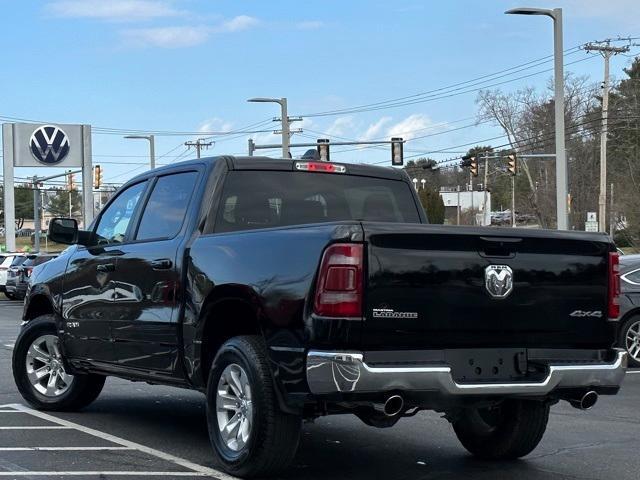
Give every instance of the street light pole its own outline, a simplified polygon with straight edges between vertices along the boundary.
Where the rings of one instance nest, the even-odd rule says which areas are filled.
[[[290,120],[288,116],[287,98],[282,98],[278,99],[274,98],[265,98],[259,97],[247,100],[248,102],[257,103],[278,103],[281,108],[281,116],[282,154],[282,158],[290,158],[290,150],[289,146],[290,140]]]
[[[149,142],[150,169],[155,169],[155,138],[153,134],[149,135],[128,135],[123,138],[128,139],[141,139],[148,140]]]
[[[535,15],[543,15],[551,17],[554,23],[554,68],[555,104],[555,132],[556,154],[556,183],[557,229],[562,230],[568,229],[568,188],[567,165],[565,146],[564,101],[563,45],[563,21],[561,8],[550,9],[528,8],[516,8],[504,12],[508,14]]]

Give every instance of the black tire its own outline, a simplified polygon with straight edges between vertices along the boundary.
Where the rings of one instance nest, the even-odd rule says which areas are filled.
[[[43,335],[50,335],[57,336],[57,332],[54,315],[43,315],[32,320],[23,327],[14,346],[12,361],[12,365],[14,380],[19,391],[24,399],[35,408],[41,410],[64,411],[71,411],[80,409],[92,403],[99,395],[105,383],[105,376],[90,374],[75,374],[66,391],[56,396],[42,394],[32,385],[27,372],[27,353],[33,342]]]
[[[489,460],[511,460],[525,456],[534,450],[542,439],[547,425],[549,413],[549,405],[545,402],[522,400],[507,400],[494,409],[465,409],[453,424],[454,431],[464,447],[476,457]]]
[[[5,296],[10,300],[15,300],[15,294],[13,293],[5,292]]]
[[[628,352],[628,366],[638,368],[640,367],[640,354],[636,351],[635,347],[631,349],[637,355],[632,357],[632,352],[628,347],[627,342],[627,338],[630,333],[629,331],[633,325],[634,331],[640,331],[638,327],[640,320],[640,315],[634,315],[625,321],[621,326],[619,331],[618,346]]]
[[[279,407],[274,384],[263,339],[256,336],[240,336],[228,340],[219,350],[212,364],[207,385],[207,418],[209,434],[217,466],[229,474],[242,477],[270,476],[287,467],[294,458],[299,441],[301,428],[301,416],[283,413]],[[222,437],[219,426],[216,402],[219,382],[224,371],[231,365],[240,366],[247,378],[250,389],[252,409],[250,416],[251,422],[250,433],[243,447],[238,450],[231,449]]]

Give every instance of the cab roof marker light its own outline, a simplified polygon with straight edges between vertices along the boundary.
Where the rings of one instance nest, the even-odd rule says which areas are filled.
[[[299,171],[317,172],[330,173],[346,173],[346,167],[343,165],[338,165],[333,163],[323,162],[295,162],[295,169]]]

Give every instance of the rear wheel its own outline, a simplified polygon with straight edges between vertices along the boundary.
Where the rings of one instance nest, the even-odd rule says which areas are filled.
[[[503,460],[514,459],[525,456],[535,449],[541,440],[546,429],[549,413],[549,405],[543,402],[523,400],[508,400],[494,408],[466,409],[453,423],[454,431],[462,444],[468,451],[479,458],[495,460]]]
[[[230,339],[220,349],[211,367],[207,390],[207,417],[209,433],[217,464],[228,473],[243,477],[269,476],[285,468],[292,460],[297,449],[301,427],[301,417],[282,412],[279,407],[263,339],[255,336],[242,336]]]
[[[25,400],[37,409],[50,410],[75,410],[86,406],[96,399],[102,390],[106,377],[91,374],[73,375],[66,368],[60,347],[53,315],[44,315],[31,321],[22,329],[14,347],[12,362],[14,380],[21,394]]]
[[[633,316],[625,322],[620,330],[619,345],[627,351],[629,355],[629,367],[640,367],[640,316]]]
[[[15,299],[15,295],[14,293],[6,292],[5,291],[5,295],[9,300],[13,300]]]

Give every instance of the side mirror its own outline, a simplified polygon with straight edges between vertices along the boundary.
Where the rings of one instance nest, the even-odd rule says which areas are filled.
[[[66,218],[54,218],[49,222],[48,239],[54,242],[64,244],[70,245],[78,243],[78,225],[76,219]]]

